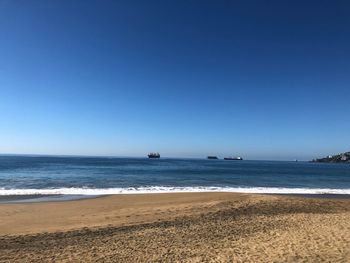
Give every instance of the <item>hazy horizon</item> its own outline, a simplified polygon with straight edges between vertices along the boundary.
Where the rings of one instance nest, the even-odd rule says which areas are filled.
[[[280,156],[279,158],[266,156],[267,155],[259,156],[242,155],[222,154],[206,154],[208,155],[202,154],[195,155],[177,154],[161,154],[161,158],[180,159],[207,159],[208,156],[215,156],[222,160],[226,157],[235,156],[233,157],[241,156],[244,160],[253,161],[296,161],[305,161],[307,162],[317,158],[321,158],[325,157],[329,155],[334,155],[339,154],[344,152],[335,153],[331,154],[314,156],[315,157],[309,158],[305,157],[300,159],[296,158],[289,158],[289,156]],[[52,153],[54,154],[40,153],[0,153],[0,156],[12,156],[45,157],[75,157],[98,158],[147,158],[148,153],[142,154],[125,155],[121,154],[112,154],[108,155],[100,154],[58,154]]]

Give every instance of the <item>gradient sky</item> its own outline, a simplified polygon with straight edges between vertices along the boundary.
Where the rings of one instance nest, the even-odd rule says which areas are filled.
[[[307,159],[350,150],[350,1],[340,1],[136,1],[12,1],[0,0],[0,153],[143,156],[150,151],[159,151],[162,156],[202,157],[213,153],[221,157],[227,155],[241,155],[248,159]]]

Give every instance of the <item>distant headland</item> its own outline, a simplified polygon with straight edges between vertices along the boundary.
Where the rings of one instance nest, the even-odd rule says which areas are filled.
[[[344,153],[343,153],[335,155],[330,155],[326,157],[318,159],[313,159],[312,162],[329,163],[350,163],[350,152],[346,152]]]

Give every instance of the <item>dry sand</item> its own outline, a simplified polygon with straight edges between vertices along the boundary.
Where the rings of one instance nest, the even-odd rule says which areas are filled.
[[[312,199],[308,198],[226,193],[185,193],[177,194],[120,195],[85,200],[50,203],[13,204],[0,204],[0,262],[350,262],[350,200],[332,199]]]

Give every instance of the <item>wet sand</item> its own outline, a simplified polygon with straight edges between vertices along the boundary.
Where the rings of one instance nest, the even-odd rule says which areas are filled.
[[[0,204],[9,203],[27,203],[48,202],[53,202],[68,201],[85,199],[89,199],[98,197],[100,196],[84,195],[66,195],[58,194],[56,195],[8,195],[0,196]]]
[[[0,205],[0,262],[169,262],[350,262],[350,199],[323,199],[281,196],[240,194],[230,193],[182,193],[176,194],[120,195],[66,202],[53,202]]]

